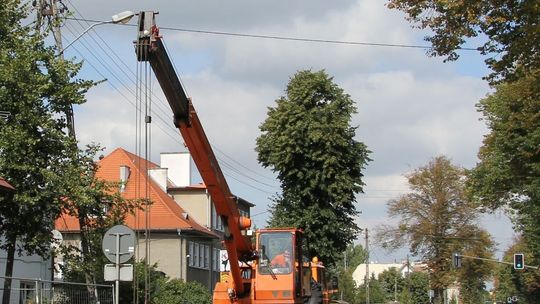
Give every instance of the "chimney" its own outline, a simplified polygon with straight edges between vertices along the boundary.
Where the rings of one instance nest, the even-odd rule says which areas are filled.
[[[160,167],[168,169],[168,179],[177,187],[186,187],[191,185],[191,158],[189,152],[178,152],[176,153],[161,153],[161,162]]]
[[[160,188],[166,192],[167,190],[167,179],[168,169],[166,168],[153,168],[149,169],[149,175],[152,179],[152,180],[158,184]]]
[[[125,165],[121,165],[123,166],[120,166],[120,192],[124,192],[130,175],[130,167]]]

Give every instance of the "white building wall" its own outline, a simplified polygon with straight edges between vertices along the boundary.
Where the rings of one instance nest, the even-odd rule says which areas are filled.
[[[46,259],[36,255],[19,255],[15,252],[15,258],[12,277],[16,278],[27,279],[29,280],[12,280],[12,292],[10,302],[15,303],[19,303],[20,287],[21,281],[26,281],[31,282],[36,279],[47,280],[53,280],[52,265],[52,261],[50,258]],[[0,277],[3,277],[0,281],[0,300],[2,297],[5,271],[7,259],[7,252],[3,250],[0,250]]]
[[[160,168],[167,168],[168,170],[167,174],[170,181],[177,187],[186,187],[191,185],[191,158],[189,152],[180,152],[176,153],[160,153],[161,159]]]
[[[392,268],[400,269],[403,267],[401,271],[404,276],[407,272],[407,268],[402,264],[392,263],[394,264],[387,264],[369,263],[369,277],[371,278],[373,274],[377,280],[379,275],[383,272]],[[352,275],[354,280],[358,286],[363,285],[365,280],[366,268],[366,264],[360,264],[355,270]]]

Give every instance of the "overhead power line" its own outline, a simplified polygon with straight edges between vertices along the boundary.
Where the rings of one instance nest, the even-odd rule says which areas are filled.
[[[104,75],[110,74],[113,78],[106,82],[125,99],[129,104],[137,109],[130,97],[136,97],[136,94],[129,84],[136,85],[130,76],[137,76],[119,55],[105,43],[102,37],[91,31],[86,37],[81,38],[80,45],[87,51],[84,53],[92,55],[90,57],[86,56],[79,50],[77,46],[72,47],[85,61],[92,68],[104,79],[109,78]],[[180,144],[184,143],[177,134],[177,129],[172,126],[172,124],[165,119],[167,110],[162,107],[168,107],[168,104],[156,95],[152,94],[159,103],[156,104],[159,111],[153,113],[161,123],[156,124],[163,133]],[[272,195],[276,192],[271,192],[260,188],[251,184],[253,182],[275,189],[276,186],[261,182],[256,178],[251,177],[248,173],[234,168],[236,166],[228,165],[231,171],[240,177],[231,176],[228,172],[223,172],[227,177],[231,178],[244,185],[250,187],[266,194]],[[81,18],[69,18],[75,20],[82,29],[86,28],[93,20],[85,19],[76,7],[68,0],[69,4]],[[78,34],[76,28],[66,24],[64,26],[75,38]],[[237,164],[238,162],[220,150],[220,153]],[[125,93],[115,84],[116,82],[125,89]],[[122,80],[122,75],[128,79],[127,83]],[[224,160],[218,157],[219,162],[224,164]],[[93,59],[97,62],[98,66],[92,63]],[[249,182],[244,181],[239,178],[249,179]],[[108,50],[104,50],[103,46],[107,46]],[[103,43],[97,42],[96,37]],[[86,22],[86,26],[80,22]],[[93,47],[97,46],[99,50]],[[110,54],[114,55],[114,59]],[[93,41],[86,41],[89,39]]]
[[[431,46],[423,45],[404,44],[382,43],[369,42],[336,40],[328,39],[322,39],[299,37],[293,37],[273,35],[252,34],[222,31],[216,31],[195,29],[171,27],[160,27],[161,30],[166,30],[184,32],[204,34],[227,36],[247,38],[267,39],[288,41],[307,42],[331,44],[351,45],[362,46],[390,47],[401,48],[431,49]],[[73,18],[69,17],[68,20],[76,20],[90,22],[105,22],[100,20]],[[470,51],[479,51],[478,48],[461,47],[457,50]],[[114,25],[131,26],[137,26],[132,24],[116,24]]]

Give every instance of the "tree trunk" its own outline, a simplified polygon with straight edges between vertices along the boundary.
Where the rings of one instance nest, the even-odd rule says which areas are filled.
[[[89,257],[89,241],[87,235],[87,226],[85,221],[86,213],[80,211],[79,218],[80,231],[81,245],[81,254],[83,259],[83,263],[87,264],[91,262],[88,261]],[[87,286],[88,296],[91,304],[97,301],[95,283],[96,285],[95,279],[93,275],[87,271],[85,271],[84,275]]]
[[[12,282],[11,278],[13,274],[14,259],[16,246],[16,236],[11,236],[8,240],[7,255],[5,273],[4,288],[3,292],[2,303],[10,304],[11,286]]]
[[[434,294],[434,302],[432,303],[439,304],[444,304],[444,289],[440,288],[436,288]]]

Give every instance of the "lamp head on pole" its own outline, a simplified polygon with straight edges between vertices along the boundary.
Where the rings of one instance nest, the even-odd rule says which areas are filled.
[[[136,15],[134,12],[130,11],[125,11],[123,12],[122,12],[112,16],[112,23],[120,23],[125,24],[130,21],[132,17]]]
[[[96,26],[104,24],[112,24],[110,23],[116,24],[120,23],[122,24],[126,24],[132,17],[136,15],[136,14],[130,11],[125,11],[112,16],[112,20],[99,22],[93,24],[86,29],[73,40],[66,46],[61,50],[59,51],[59,55],[62,55],[67,48],[69,47],[76,41],[89,31]]]

